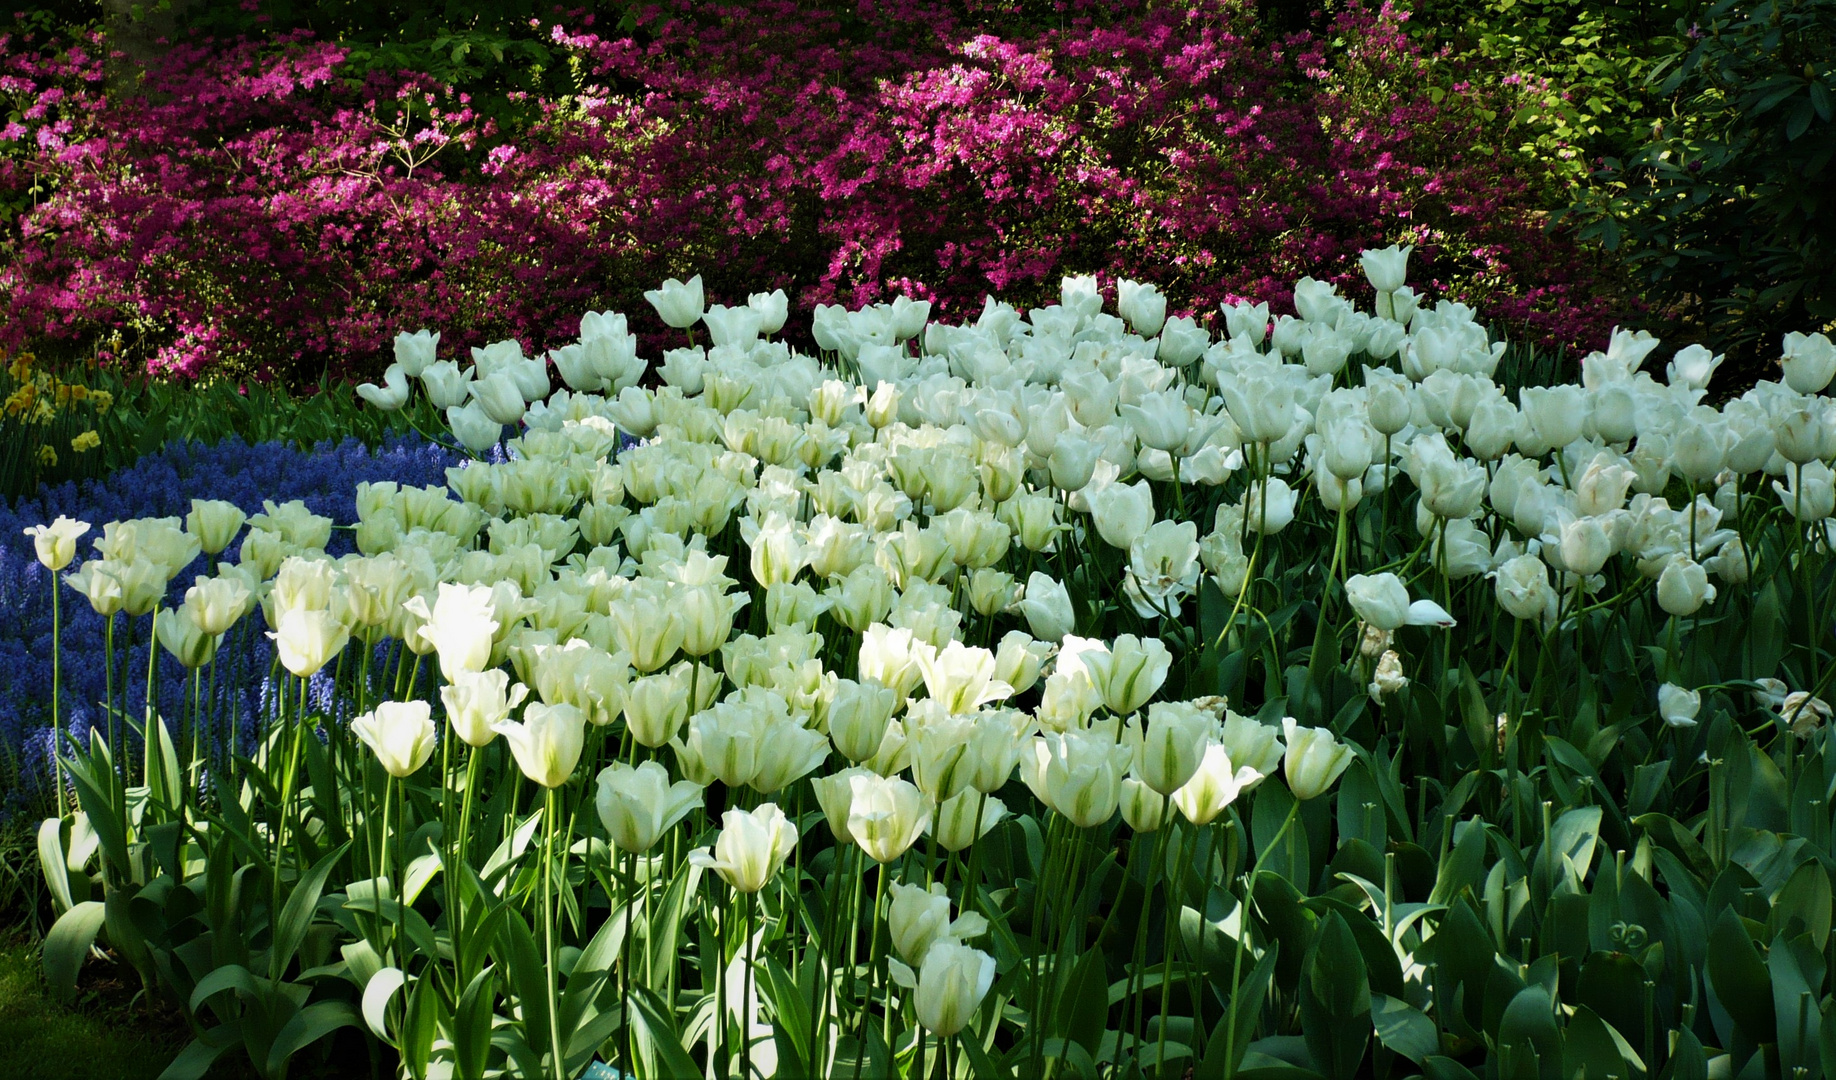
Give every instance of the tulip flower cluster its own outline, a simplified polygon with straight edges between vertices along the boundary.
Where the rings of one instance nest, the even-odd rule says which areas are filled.
[[[1820,335],[1787,339],[1781,375],[1717,406],[1705,400],[1718,357],[1679,350],[1660,381],[1640,369],[1659,342],[1625,332],[1582,361],[1580,384],[1509,387],[1497,380],[1506,351],[1459,303],[1428,305],[1406,285],[1407,248],[1366,252],[1374,314],[1310,278],[1295,285],[1296,318],[1244,301],[1222,307],[1220,338],[1148,283],[1116,281],[1114,309],[1096,278],[1066,278],[1058,304],[1022,312],[990,298],[973,324],[933,324],[925,301],[815,310],[816,357],[773,339],[787,318],[783,292],[710,307],[699,277],[646,294],[684,341],[651,370],[618,313],[588,313],[579,343],[531,358],[513,341],[474,350],[470,367],[434,359],[438,333],[402,335],[385,381],[358,391],[382,409],[424,394],[478,459],[448,471],[448,487],[359,486],[352,556],[323,554],[335,522],[287,505],[253,516],[201,501],[188,519],[111,522],[66,581],[101,613],[151,611],[177,569],[242,537],[239,553],[158,615],[159,641],[187,669],[209,666],[222,633],[259,610],[286,673],[267,739],[230,760],[188,758],[153,713],[143,778],[156,807],[215,823],[179,846],[215,867],[259,856],[277,907],[316,881],[368,1032],[397,1049],[409,1074],[576,1076],[595,1055],[642,1075],[665,1059],[730,1075],[983,1075],[987,1061],[1032,1077],[1075,1046],[1094,1066],[1170,1077],[1208,1041],[1233,1071],[1257,1029],[1284,1022],[1236,1004],[1274,971],[1279,890],[1306,896],[1327,879],[1322,804],[1342,781],[1334,874],[1378,891],[1331,902],[1406,947],[1379,848],[1408,811],[1397,775],[1405,758],[1423,775],[1465,755],[1489,778],[1489,811],[1521,831],[1539,810],[1529,769],[1570,693],[1549,667],[1615,664],[1615,735],[1685,776],[1711,677],[1716,615],[1731,610],[1784,625],[1802,605],[1808,636],[1767,648],[1780,728],[1805,739],[1826,720],[1827,591],[1815,591],[1833,539],[1836,347]],[[84,814],[123,813],[112,834],[165,844],[100,736],[67,752]],[[33,536],[47,568],[71,565],[84,525],[58,520]],[[1396,976],[1397,1008],[1433,1011],[1432,973],[1419,964]],[[104,890],[145,887],[149,864],[105,854]],[[315,708],[311,680],[327,679],[350,712]],[[1203,1021],[1210,985],[1231,1006],[1217,1034]],[[1064,1027],[1067,1015],[1104,1021],[1101,1036]]]

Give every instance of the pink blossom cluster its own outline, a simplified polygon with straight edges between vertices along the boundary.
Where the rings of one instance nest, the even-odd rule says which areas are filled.
[[[417,75],[353,77],[339,45],[298,35],[180,44],[134,97],[104,94],[99,41],[53,42],[22,32],[0,38],[0,107],[16,117],[0,131],[0,203],[21,209],[0,240],[0,345],[123,335],[151,368],[197,375],[220,363],[295,377],[378,367],[396,331],[439,326],[447,350],[512,336],[537,349],[573,336],[582,310],[618,308],[649,333],[641,292],[668,274],[704,273],[713,300],[784,286],[802,308],[913,295],[954,317],[992,292],[1020,305],[1054,295],[1065,273],[1155,280],[1189,313],[1245,296],[1287,305],[1289,282],[1308,273],[1359,293],[1358,251],[1395,242],[1417,245],[1411,273],[1430,293],[1464,300],[1514,334],[1555,342],[1601,341],[1615,313],[1590,262],[1567,237],[1545,230],[1533,173],[1499,152],[1486,90],[1468,84],[1433,102],[1428,67],[1394,7],[1347,6],[1324,35],[1270,36],[1244,0],[1110,3],[1071,9],[1050,26],[983,16],[944,0],[829,5],[806,0],[686,1],[638,8],[634,33],[602,31],[587,15],[547,29],[579,73],[576,95],[523,103],[528,121],[500,128],[477,115],[464,95]]]

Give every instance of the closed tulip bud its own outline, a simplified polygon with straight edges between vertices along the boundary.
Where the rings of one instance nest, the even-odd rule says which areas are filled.
[[[895,861],[904,854],[930,824],[931,805],[926,796],[914,785],[902,779],[857,774],[850,779],[852,790],[847,829],[855,843],[871,857],[882,864]]]
[[[1817,394],[1827,387],[1836,375],[1836,346],[1822,333],[1807,335],[1793,331],[1784,336],[1781,361],[1785,384],[1799,394]]]
[[[861,681],[839,680],[827,709],[828,732],[835,749],[851,762],[863,762],[873,757],[880,750],[893,712],[899,703],[899,694],[870,678]]]
[[[1170,451],[1183,446],[1191,429],[1191,409],[1176,391],[1163,391],[1142,395],[1138,404],[1124,404],[1120,406],[1120,414],[1142,444],[1159,450]],[[1060,447],[1077,444],[1076,440],[1061,440]]]
[[[702,319],[705,309],[703,282],[700,275],[695,275],[686,283],[672,277],[666,280],[659,289],[646,291],[643,296],[651,304],[665,324],[676,329],[687,329]]]
[[[1189,780],[1173,794],[1172,802],[1191,823],[1201,826],[1208,824],[1221,814],[1238,796],[1250,789],[1265,775],[1249,764],[1237,762],[1223,743],[1213,743],[1207,747],[1197,769]],[[1272,729],[1269,734],[1269,741],[1274,742]],[[1259,728],[1264,726],[1251,720]]]
[[[1275,535],[1293,521],[1297,499],[1296,493],[1286,482],[1278,478],[1270,478],[1265,483],[1254,486],[1246,494],[1245,511],[1251,530],[1266,535]]]
[[[888,905],[887,922],[889,937],[897,954],[911,963],[919,963],[939,941],[960,941],[987,933],[987,920],[977,912],[967,912],[953,922],[950,918],[950,900],[942,883],[934,883],[927,887],[895,882],[891,886],[891,899]]]
[[[500,370],[487,377],[478,378],[469,385],[468,389],[473,401],[491,421],[501,425],[514,424],[521,420],[526,410],[526,402],[515,378],[510,372]]]
[[[1402,431],[1410,422],[1412,409],[1406,380],[1380,378],[1368,382],[1367,401],[1370,423],[1379,433],[1388,436]]]
[[[90,530],[91,524],[60,515],[49,525],[30,526],[22,531],[32,538],[37,559],[46,569],[54,573],[63,570],[74,559],[76,541]]]
[[[1089,484],[1102,449],[1101,444],[1093,440],[1075,439],[1066,438],[1059,441],[1048,457],[1048,473],[1054,487],[1069,492],[1081,491]]]
[[[853,766],[827,776],[811,777],[811,786],[833,837],[841,847],[854,847],[854,840],[849,829],[849,822],[853,796],[852,780],[858,776],[875,776],[871,770]]]
[[[1613,539],[1607,530],[1607,520],[1596,517],[1570,518],[1561,524],[1556,537],[1558,554],[1562,563],[1561,568],[1571,573],[1588,576],[1598,573],[1614,551]]]
[[[1117,282],[1117,312],[1127,321],[1134,332],[1144,338],[1152,337],[1158,334],[1165,321],[1167,299],[1152,284],[1140,283],[1120,278]]]
[[[193,499],[186,520],[187,529],[197,541],[204,554],[215,556],[219,554],[233,542],[246,520],[246,514],[236,505],[227,501]]]
[[[408,777],[420,769],[431,756],[436,744],[436,729],[431,717],[431,707],[426,701],[382,702],[371,712],[358,717],[351,722],[350,729],[375,755],[386,772],[397,779]]]
[[[1629,443],[1637,434],[1637,397],[1629,384],[1612,383],[1595,392],[1594,422],[1596,431],[1603,440],[1616,444]]]
[[[775,876],[798,839],[796,828],[775,803],[765,803],[750,811],[734,809],[724,812],[721,829],[712,850],[704,847],[690,852],[689,858],[694,865],[716,871],[737,893],[757,893]]]
[[[1093,686],[1111,711],[1120,716],[1132,713],[1146,703],[1166,681],[1171,662],[1170,652],[1158,638],[1143,638],[1125,634],[1116,638],[1109,648],[1083,653],[1082,659]]]
[[[768,336],[777,333],[783,328],[788,316],[788,299],[783,289],[778,289],[768,293],[755,293],[748,296],[748,306],[759,318],[759,332]]]
[[[1155,513],[1151,488],[1147,480],[1142,480],[1133,485],[1112,484],[1086,493],[1094,526],[1101,537],[1113,547],[1125,550],[1154,523]]]
[[[1327,792],[1352,761],[1353,755],[1349,748],[1339,743],[1329,729],[1303,727],[1291,716],[1283,719],[1283,731],[1287,749],[1284,757],[1285,775],[1290,790],[1297,800],[1307,801]]]
[[[975,773],[975,762],[970,756],[971,740],[974,734],[974,723],[969,717],[948,713],[926,702],[913,706],[907,717],[907,746],[910,756],[910,765],[916,785],[935,802],[942,802],[967,789]]]
[[[503,424],[490,416],[477,401],[461,406],[450,406],[445,410],[448,424],[456,439],[468,450],[476,454],[490,449],[497,444],[503,433]]]
[[[1361,266],[1369,283],[1378,293],[1391,293],[1403,287],[1406,279],[1407,261],[1414,245],[1402,246],[1392,245],[1383,249],[1366,249],[1361,254]]]
[[[1494,579],[1496,597],[1501,607],[1515,618],[1526,620],[1543,616],[1553,595],[1546,565],[1536,555],[1521,555],[1506,561],[1490,574]]]
[[[280,616],[276,631],[269,632],[268,637],[274,641],[282,664],[291,673],[303,679],[315,674],[343,649],[350,639],[349,627],[339,615],[329,610],[295,608],[287,611]]]
[[[654,595],[628,595],[611,603],[608,613],[614,638],[620,649],[630,655],[632,665],[642,674],[659,670],[674,657],[685,637],[685,626],[680,612],[665,599]]]
[[[500,669],[481,672],[459,672],[451,682],[441,688],[441,699],[454,732],[468,746],[479,747],[489,744],[498,735],[496,728],[527,695],[529,689],[523,684],[511,684],[507,673]]]
[[[1777,420],[1774,431],[1776,450],[1785,460],[1793,464],[1806,464],[1820,457],[1823,449],[1823,406],[1808,406],[1787,412]]]
[[[1680,617],[1691,615],[1716,597],[1716,588],[1707,580],[1707,573],[1703,566],[1679,553],[1667,562],[1658,580],[1657,597],[1660,607],[1669,614]]]
[[[1038,641],[1023,631],[1013,630],[1004,635],[996,651],[996,680],[1008,684],[1016,695],[1031,689],[1038,682],[1041,666],[1051,650],[1049,643]]]
[[[757,756],[755,771],[747,783],[754,790],[762,794],[773,794],[820,767],[828,757],[829,742],[821,732],[803,727],[785,716],[768,725]]]
[[[1799,466],[1793,470],[1791,487],[1785,487],[1774,481],[1773,486],[1786,510],[1801,522],[1816,522],[1831,516],[1836,510],[1836,474],[1820,460]]]
[[[1162,823],[1167,802],[1165,797],[1134,776],[1129,776],[1122,781],[1120,808],[1125,823],[1137,833],[1149,833],[1157,831]]]
[[[917,973],[896,959],[889,962],[894,980],[914,991],[914,1004],[919,1023],[938,1038],[947,1038],[961,1031],[974,1017],[993,982],[996,968],[994,958],[981,951],[949,938],[937,943],[927,952]]]
[[[857,670],[863,679],[872,679],[893,690],[900,699],[907,697],[924,677],[918,664],[912,630],[904,628],[894,628],[876,624],[867,629],[861,642]]]
[[[358,396],[378,409],[385,411],[399,410],[408,400],[410,393],[407,373],[400,363],[390,365],[385,371],[383,384],[361,383],[355,389]]]
[[[194,669],[202,667],[214,657],[218,643],[217,637],[202,630],[192,617],[189,608],[181,607],[162,611],[156,621],[156,630],[159,641],[185,668]]]
[[[667,831],[673,827],[702,801],[702,787],[687,780],[670,783],[666,769],[657,761],[646,761],[634,767],[622,762],[613,763],[598,774],[595,803],[597,812],[613,844],[626,853],[641,854],[648,852]]]
[[[213,637],[226,632],[249,611],[253,596],[247,580],[232,573],[214,578],[199,576],[185,594],[183,608],[192,622],[205,634]]]
[[[444,411],[464,405],[470,395],[469,385],[475,369],[461,369],[455,361],[447,360],[431,364],[419,376],[428,400],[435,408]]]
[[[1015,709],[1002,708],[982,711],[974,715],[963,760],[968,769],[967,786],[977,792],[992,793],[1006,785],[1027,745],[1027,740],[1036,726],[1031,715]]]
[[[1700,344],[1684,347],[1676,353],[1667,368],[1667,380],[1670,386],[1700,390],[1707,387],[1713,375],[1725,358],[1715,354]]]
[[[1658,713],[1669,727],[1681,729],[1696,727],[1701,703],[1700,691],[1686,689],[1668,682],[1660,687],[1658,693]]]
[[[991,795],[986,795],[971,788],[964,791],[938,805],[933,814],[931,832],[941,846],[952,853],[964,851],[1001,821],[1006,814],[1004,802]]]
[[[1199,768],[1216,725],[1215,715],[1188,702],[1157,702],[1149,707],[1147,727],[1143,732],[1136,721],[1130,721],[1134,753],[1131,773],[1159,795],[1170,796],[1186,784]]]
[[[430,365],[434,364],[441,333],[422,329],[412,333],[398,331],[393,341],[393,352],[396,363],[409,378],[421,377]]]
[[[1381,630],[1394,630],[1408,623],[1409,597],[1407,587],[1397,575],[1388,572],[1375,575],[1354,575],[1345,581],[1344,588],[1348,600],[1362,621]]]
[[[502,721],[494,726],[497,733],[504,736],[519,767],[527,778],[545,788],[552,789],[566,784],[578,762],[584,745],[586,718],[581,709],[569,704],[547,705],[533,702],[524,709],[524,722]]]
[[[1049,732],[1032,740],[1031,753],[1022,755],[1020,775],[1038,799],[1080,828],[1090,828],[1107,822],[1117,809],[1123,777],[1132,755],[1126,746],[1118,744],[1110,733],[1095,730],[1087,731]]]
[[[1019,585],[1011,574],[991,568],[984,568],[975,571],[970,578],[968,592],[971,608],[979,614],[988,617],[1004,611],[1016,601],[1020,591]]]

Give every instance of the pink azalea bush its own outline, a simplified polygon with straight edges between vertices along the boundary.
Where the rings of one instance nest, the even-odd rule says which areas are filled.
[[[0,201],[17,216],[0,241],[1,345],[61,339],[190,376],[216,368],[299,377],[377,367],[395,331],[437,325],[448,350],[513,335],[535,349],[573,336],[580,311],[606,307],[649,316],[639,294],[667,274],[704,273],[713,299],[731,302],[762,281],[787,288],[799,305],[872,302],[903,291],[954,317],[989,290],[1017,303],[1045,301],[1067,272],[1158,280],[1186,312],[1247,295],[1285,304],[1289,281],[1308,273],[1362,292],[1356,256],[1363,247],[1415,243],[1414,276],[1521,336],[1552,342],[1600,341],[1614,314],[1593,263],[1566,237],[1545,231],[1533,174],[1497,153],[1486,89],[1463,85],[1437,105],[1428,95],[1428,65],[1393,6],[1345,8],[1324,35],[1270,36],[1242,0],[1087,5],[1048,26],[981,17],[937,0],[833,8],[803,1],[655,4],[635,12],[636,32],[605,31],[586,16],[548,29],[578,73],[578,94],[522,103],[527,121],[499,126],[480,117],[465,96],[414,74],[353,76],[340,45],[297,35],[180,44],[139,95],[113,101],[103,93],[99,41],[59,42],[23,32],[0,38],[0,95],[14,117],[0,132]]]

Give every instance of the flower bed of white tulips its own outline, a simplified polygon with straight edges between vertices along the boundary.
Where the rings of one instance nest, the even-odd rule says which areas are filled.
[[[1365,254],[1375,314],[1304,278],[1292,318],[1246,302],[1224,308],[1218,339],[1149,286],[1119,281],[1113,315],[1093,279],[1066,279],[1060,304],[1023,313],[991,299],[972,325],[930,323],[925,302],[815,310],[816,358],[773,340],[787,319],[782,292],[707,308],[698,278],[649,295],[690,346],[665,353],[654,390],[621,315],[588,314],[579,344],[527,359],[513,341],[474,351],[474,366],[434,360],[438,334],[404,335],[373,405],[438,409],[478,460],[449,472],[449,490],[364,486],[354,524],[276,506],[247,528],[237,508],[200,502],[191,518],[113,523],[66,581],[105,614],[144,615],[173,662],[208,680],[220,636],[259,609],[277,650],[269,724],[253,744],[213,743],[207,705],[172,718],[118,699],[109,714],[150,734],[130,761],[101,727],[64,746],[70,809],[46,822],[39,846],[62,915],[45,947],[47,973],[66,989],[94,940],[195,1019],[198,1038],[166,1074],[189,1078],[233,1050],[267,1077],[342,1037],[386,1042],[409,1077],[579,1076],[595,1061],[639,1077],[1452,1076],[1654,1075],[1665,1064],[1815,1055],[1817,1042],[1753,1034],[1724,969],[1686,949],[1716,917],[1708,882],[1758,926],[1811,854],[1757,867],[1756,835],[1830,847],[1824,750],[1830,626],[1836,350],[1822,335],[1787,339],[1781,381],[1706,404],[1717,358],[1697,346],[1675,353],[1662,381],[1639,369],[1658,341],[1622,332],[1559,386],[1501,386],[1504,351],[1459,303],[1420,306],[1394,249]],[[87,526],[61,519],[37,535],[45,565],[62,570]],[[168,609],[158,597],[201,549],[215,566]],[[349,525],[361,555],[325,557],[329,529]]]

